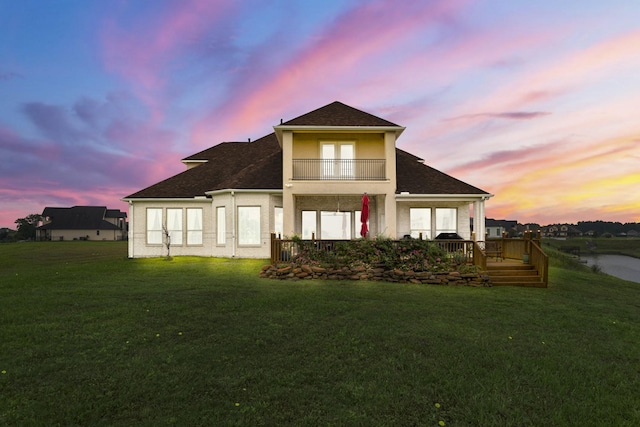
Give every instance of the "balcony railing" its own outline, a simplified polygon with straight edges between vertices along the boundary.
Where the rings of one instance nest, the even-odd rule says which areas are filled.
[[[340,160],[332,159],[328,160],[324,159],[293,159],[293,180],[343,180],[347,181],[360,180],[385,180],[386,159],[362,159]]]

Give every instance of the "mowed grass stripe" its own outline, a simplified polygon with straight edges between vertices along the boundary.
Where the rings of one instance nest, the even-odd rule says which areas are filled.
[[[640,423],[638,379],[640,322],[638,285],[554,263],[549,289],[505,288],[465,288],[371,282],[275,281],[256,277],[264,261],[177,257],[173,259],[127,259],[125,242],[52,242],[0,246],[0,342],[0,425],[429,425],[557,425],[636,425]]]

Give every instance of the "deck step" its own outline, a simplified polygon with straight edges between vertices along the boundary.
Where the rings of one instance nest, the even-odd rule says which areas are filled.
[[[545,286],[538,272],[532,265],[528,264],[505,263],[503,266],[500,262],[497,262],[487,266],[487,273],[493,286],[509,286],[532,287],[545,287]]]

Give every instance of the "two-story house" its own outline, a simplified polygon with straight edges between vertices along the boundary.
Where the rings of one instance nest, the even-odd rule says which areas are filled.
[[[442,233],[456,233],[467,240],[471,238],[470,215],[473,210],[474,231],[481,241],[485,233],[484,202],[493,195],[425,165],[423,160],[396,147],[396,141],[406,128],[339,102],[333,103],[273,127],[274,132],[253,142],[225,142],[183,159],[185,171],[124,198],[129,204],[129,257],[161,256],[167,234],[171,242],[171,255],[269,258],[271,233],[320,239],[351,239],[360,237],[360,213],[363,193],[367,193],[369,200],[369,236],[382,235],[394,238],[410,236],[432,239]]]

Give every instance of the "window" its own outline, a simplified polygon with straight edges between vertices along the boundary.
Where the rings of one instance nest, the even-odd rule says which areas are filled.
[[[187,245],[203,245],[203,217],[202,208],[187,208]]]
[[[410,208],[410,233],[411,237],[415,238],[419,238],[421,232],[424,239],[431,239],[431,208]]]
[[[436,236],[441,233],[457,233],[457,209],[453,208],[436,208]]]
[[[316,233],[317,219],[317,215],[316,211],[302,211],[302,239],[311,239]]]
[[[283,208],[281,207],[275,207],[274,210],[274,233],[275,233],[277,237],[278,235],[282,237],[283,233]]]
[[[351,212],[321,211],[321,223],[320,227],[322,239],[351,239],[352,234],[351,231]]]
[[[321,156],[323,160],[323,167],[322,174],[323,178],[344,179],[354,179],[354,163],[355,155],[354,144],[351,142],[328,142],[321,145]]]
[[[260,238],[261,234],[260,225],[260,206],[243,206],[238,208],[238,245],[260,245]]]
[[[166,212],[167,216],[167,222],[166,226],[170,237],[171,245],[182,245],[183,241],[183,216],[182,209],[168,208]]]
[[[156,244],[161,245],[163,241],[162,220],[162,208],[148,208],[146,212],[147,218],[146,226],[147,234],[147,244]]]
[[[216,212],[216,243],[219,245],[226,245],[226,211],[224,206],[221,207],[217,207]]]

